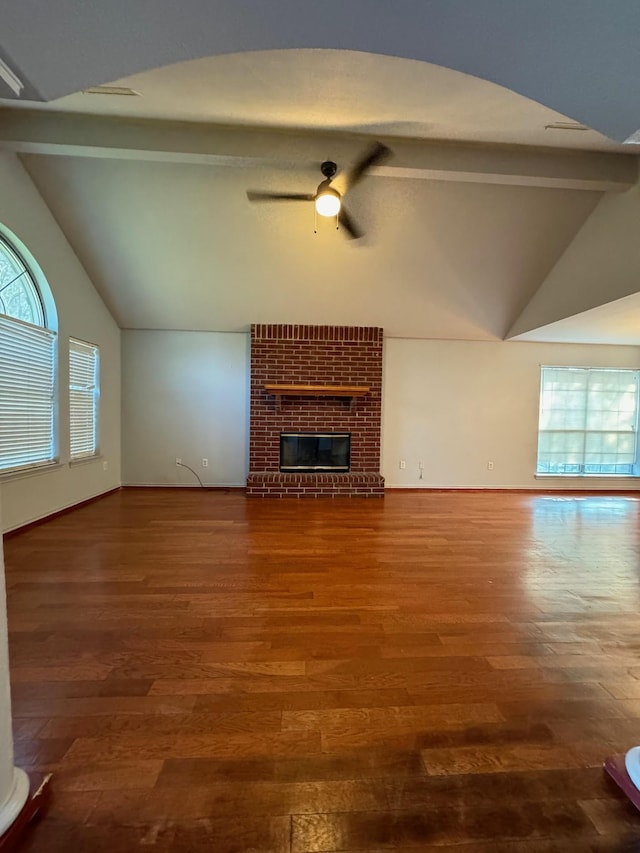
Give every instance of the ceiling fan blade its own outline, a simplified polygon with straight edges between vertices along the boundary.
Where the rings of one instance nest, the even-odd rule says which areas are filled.
[[[346,233],[349,238],[354,239],[358,239],[362,237],[364,233],[357,225],[345,208],[343,203],[340,209],[338,216],[338,221],[340,226]]]
[[[343,172],[336,176],[331,183],[332,188],[334,188],[343,195],[360,182],[367,172],[380,163],[387,159],[392,153],[390,149],[382,143],[376,142],[364,152],[356,163],[348,171]]]
[[[315,195],[306,193],[280,193],[256,191],[247,191],[247,197],[251,202],[274,201],[315,201]]]

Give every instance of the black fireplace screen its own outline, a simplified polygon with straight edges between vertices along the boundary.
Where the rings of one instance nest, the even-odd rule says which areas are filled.
[[[350,433],[339,434],[281,433],[280,438],[280,472],[312,473],[317,472],[350,472]]]

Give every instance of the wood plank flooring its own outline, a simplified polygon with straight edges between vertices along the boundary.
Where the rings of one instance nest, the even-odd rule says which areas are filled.
[[[53,771],[51,809],[27,835],[22,850],[40,853],[150,850],[280,853],[381,853],[385,851],[619,851],[640,849],[640,816],[601,771],[603,758],[640,742],[640,502],[637,498],[496,493],[388,493],[385,500],[249,501],[240,493],[187,490],[124,490],[5,541],[16,762],[30,771]]]

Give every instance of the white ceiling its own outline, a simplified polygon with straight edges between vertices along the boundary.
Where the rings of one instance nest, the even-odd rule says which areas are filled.
[[[72,0],[3,0],[0,55],[25,83],[24,97],[48,100],[138,72],[196,58],[260,50],[318,48],[357,51],[429,62],[493,81],[544,104],[621,142],[640,126],[640,88],[632,84],[640,77],[640,5],[626,0],[561,0],[510,3],[503,0],[336,0],[272,0],[268,3],[233,0],[139,0],[110,0],[106,4]]]
[[[24,102],[23,106],[49,111],[312,130],[338,130],[368,134],[409,138],[558,147],[589,150],[626,151],[631,150],[594,131],[546,129],[546,125],[560,122],[576,125],[571,119],[499,85],[453,70],[419,61],[348,51],[324,50],[289,50],[215,56],[165,67],[111,82],[140,93],[139,97],[78,93],[47,103]]]
[[[549,342],[610,344],[619,345],[640,345],[640,292],[629,296],[553,323],[541,328],[516,336],[514,340]]]
[[[627,181],[620,154],[639,149],[619,143],[640,126],[640,90],[627,84],[640,74],[640,7],[619,0],[584,11],[584,0],[546,0],[505,6],[504,0],[351,1],[274,0],[270,7],[220,0],[155,1],[153,16],[144,13],[143,5],[113,0],[106,6],[58,0],[50,16],[37,0],[5,0],[0,54],[25,81],[28,98],[49,98],[109,80],[139,90],[140,98],[74,94],[49,102],[22,102],[57,122],[35,126],[25,111],[23,124],[0,140],[12,150],[38,152],[23,158],[28,170],[118,322],[125,328],[240,329],[252,322],[381,324],[389,335],[412,337],[502,339],[602,197],[597,190]],[[306,190],[316,157],[308,154],[327,145],[342,165],[367,136],[391,138],[398,155],[392,167],[353,192],[348,205],[368,229],[367,240],[351,245],[327,228],[314,238],[311,212],[297,205],[247,205],[245,188]],[[629,318],[636,306],[631,297],[616,309],[609,304],[527,334],[528,339],[640,344]],[[270,153],[262,153],[259,134],[247,131],[237,150],[210,155],[208,149],[170,147],[204,140],[180,120],[215,135],[214,123],[311,131],[310,141],[273,139]],[[607,132],[546,130],[545,124],[578,120]],[[63,113],[89,115],[89,123],[73,125]],[[506,178],[497,161],[503,158],[516,173]],[[539,159],[540,147],[553,151],[554,162]],[[169,62],[179,63],[140,73],[133,72]],[[122,118],[107,127],[102,116]],[[463,151],[448,143],[476,145]],[[447,141],[437,153],[432,141]]]
[[[367,231],[366,239],[353,243],[337,233],[331,220],[321,220],[318,235],[314,235],[313,204],[249,204],[244,193],[247,187],[304,188],[309,178],[274,174],[271,169],[230,169],[207,166],[83,158],[27,156],[23,159],[36,184],[121,327],[238,331],[255,322],[379,325],[391,336],[474,339],[501,339],[602,195],[595,192],[473,183],[377,178],[365,181],[349,195],[348,209]]]

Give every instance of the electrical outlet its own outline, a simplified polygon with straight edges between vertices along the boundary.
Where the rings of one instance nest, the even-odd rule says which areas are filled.
[[[399,467],[400,469],[404,469],[406,468],[406,464],[405,460],[400,460],[399,463]]]
[[[109,464],[107,460],[104,460],[103,463],[103,471],[107,471],[109,466]]]
[[[208,458],[202,458],[202,467],[207,469],[209,462]]]
[[[421,471],[424,470],[425,464],[424,466],[424,461],[420,461],[419,464],[419,468]]]
[[[494,465],[493,461],[489,461],[487,464],[487,468],[490,472],[491,471],[494,469]]]
[[[182,464],[182,460],[180,457],[176,457],[175,462],[176,466],[180,465]]]

